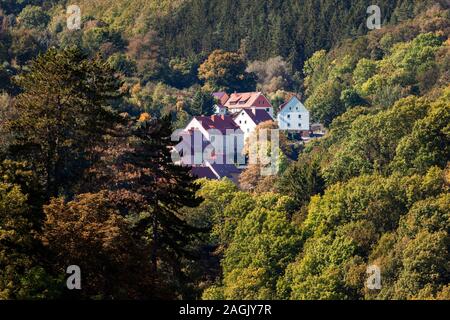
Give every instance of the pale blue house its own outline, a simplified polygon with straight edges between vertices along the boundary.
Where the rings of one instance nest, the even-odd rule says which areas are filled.
[[[280,130],[306,131],[310,131],[310,113],[296,96],[293,96],[292,98],[280,106],[277,117],[278,125]]]

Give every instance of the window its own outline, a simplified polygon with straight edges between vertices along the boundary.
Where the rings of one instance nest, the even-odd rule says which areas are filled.
[[[240,119],[239,121],[240,125],[242,122]]]
[[[266,111],[269,112],[270,112],[270,108],[266,108]]]
[[[244,124],[247,124],[247,121],[245,119]]]
[[[301,119],[301,115],[299,113],[298,118]]]
[[[248,129],[247,127],[247,133],[251,132],[250,131],[249,127]]]
[[[290,127],[290,123],[287,123],[287,127]]]
[[[289,115],[288,113],[287,118],[290,119],[290,114]]]

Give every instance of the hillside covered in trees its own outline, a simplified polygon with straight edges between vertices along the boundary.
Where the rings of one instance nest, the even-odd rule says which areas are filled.
[[[66,29],[66,1],[25,1],[3,0],[0,6],[0,299],[151,299],[450,299],[450,9],[446,1],[381,1],[383,28],[371,31],[365,27],[369,1],[255,1],[139,1],[79,1],[83,22],[80,30]],[[325,124],[328,134],[292,152],[282,136],[283,165],[276,176],[262,176],[250,167],[241,175],[240,188],[228,180],[195,180],[186,168],[172,164],[168,149],[172,129],[182,127],[193,115],[212,114],[212,90],[262,90],[277,108],[286,96],[295,93],[302,97],[314,120]],[[66,290],[66,267],[78,264],[83,272],[83,290]],[[367,267],[374,265],[381,269],[381,288],[367,288]]]
[[[212,243],[216,244],[221,258],[222,276],[204,291],[203,298],[216,299],[449,299],[449,203],[450,109],[449,65],[450,51],[448,13],[430,9],[426,14],[392,27],[375,31],[355,40],[348,40],[330,51],[320,50],[307,60],[304,68],[307,103],[318,118],[331,125],[326,137],[307,146],[296,161],[291,163],[279,177],[259,177],[247,192],[239,191],[232,183],[203,181],[200,193],[206,200],[194,212],[194,217],[204,212],[212,212]],[[380,290],[369,290],[366,285],[368,265],[380,266],[382,286]]]

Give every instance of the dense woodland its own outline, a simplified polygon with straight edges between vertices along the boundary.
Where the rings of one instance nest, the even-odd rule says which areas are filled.
[[[66,1],[0,0],[0,299],[393,299],[450,299],[450,9],[447,1],[379,1],[383,17],[383,28],[369,32],[365,26],[369,0],[245,1],[183,0],[175,1],[78,1],[82,12],[82,30],[66,29]],[[186,168],[172,164],[168,147],[172,130],[183,126],[193,115],[213,113],[211,91],[263,91],[277,108],[292,92],[302,97],[314,120],[329,128],[325,137],[296,148],[287,136],[281,136],[278,176],[260,176],[258,164],[242,172],[239,188],[229,180],[195,180]],[[82,271],[82,290],[66,290],[66,267],[78,264]],[[368,265],[380,266],[383,286],[378,290],[369,290],[366,285]]]

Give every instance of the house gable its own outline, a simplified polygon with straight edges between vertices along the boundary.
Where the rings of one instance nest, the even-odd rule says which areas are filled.
[[[297,97],[294,96],[287,102],[282,105],[281,106],[277,116],[278,127],[282,130],[297,130],[304,131],[309,130],[310,126],[309,121],[310,116],[309,112]]]
[[[247,110],[241,110],[234,119],[235,123],[239,126],[244,133],[248,132],[247,131],[246,129],[250,127],[258,125],[254,122],[254,121],[249,115],[246,111]]]
[[[285,114],[286,113],[292,112],[305,113],[309,113],[309,112],[303,104],[298,98],[294,96],[286,103],[282,105],[279,111],[279,113]]]
[[[188,131],[193,129],[195,130],[199,130],[205,138],[209,140],[209,134],[200,121],[195,117],[194,117],[185,128],[184,131]]]

